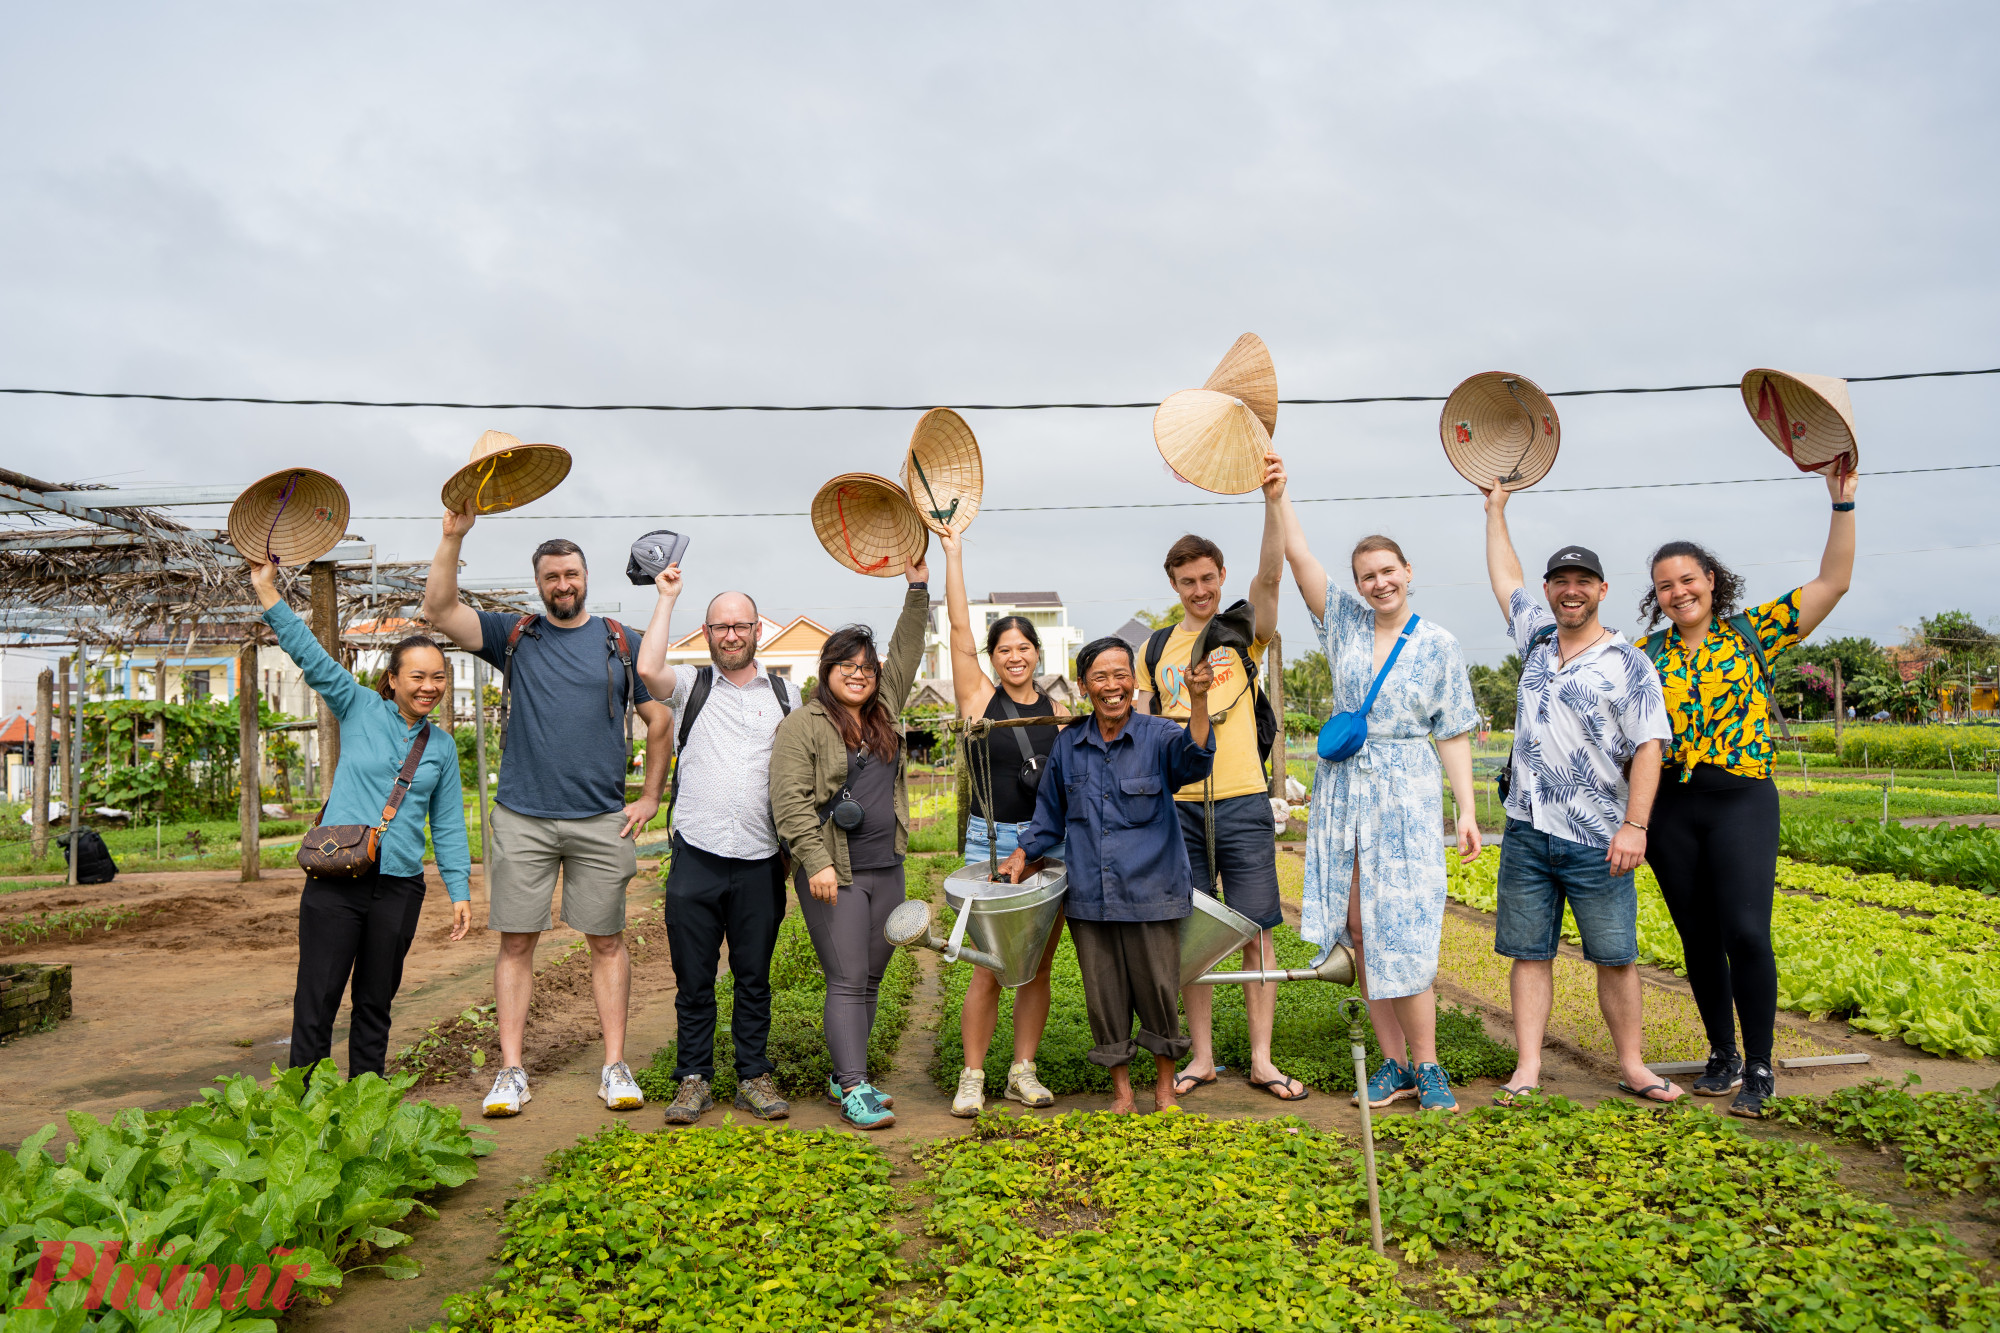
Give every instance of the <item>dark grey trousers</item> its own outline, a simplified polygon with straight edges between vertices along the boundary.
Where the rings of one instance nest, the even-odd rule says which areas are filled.
[[[1110,1068],[1131,1064],[1139,1048],[1177,1061],[1189,1051],[1190,1041],[1181,1034],[1179,1010],[1179,921],[1110,924],[1069,919],[1082,977],[1088,1021],[1097,1044],[1088,1054],[1088,1060]],[[1140,1023],[1136,1036],[1132,1030],[1135,1012]]]
[[[807,929],[827,980],[823,1014],[824,1031],[836,1078],[845,1089],[867,1080],[867,1046],[874,1022],[880,982],[894,951],[883,933],[888,914],[905,899],[903,867],[853,870],[855,883],[839,887],[837,901],[829,905],[812,896],[803,870],[795,874],[795,887]]]

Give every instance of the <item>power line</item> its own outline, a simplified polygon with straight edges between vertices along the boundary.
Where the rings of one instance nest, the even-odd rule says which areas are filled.
[[[560,514],[505,513],[482,516],[482,522],[498,519],[537,519],[546,521],[625,520],[808,517],[810,511],[737,511],[688,513]],[[981,506],[981,514],[1262,505],[1262,499],[1154,502],[997,507]],[[1541,489],[1540,494],[1579,493],[1759,484],[1805,480],[1810,474],[1798,473],[1786,476],[1690,481],[1637,483]],[[1464,499],[1478,492],[1456,491],[1355,496],[1294,498],[1294,504],[1369,502],[1439,498]],[[1991,463],[1875,471],[1864,474],[1871,478],[2000,468],[2000,463]],[[352,521],[437,521],[439,514],[417,515],[354,515]]]
[[[980,404],[824,404],[802,405],[750,404],[653,404],[475,403],[448,401],[391,401],[312,398],[291,399],[239,396],[86,391],[34,388],[0,388],[0,394],[62,397],[83,399],[297,406],[331,406],[398,409],[438,409],[492,411],[527,410],[593,412],[727,412],[808,413],[849,411],[866,412],[920,412],[942,407],[981,411],[1109,410],[1157,408],[1158,401]],[[1738,382],[1670,386],[1567,390],[1549,394],[1556,397],[1682,393],[1739,388]],[[1280,399],[1285,406],[1444,402],[1445,395],[1382,395],[1357,397]],[[2000,374],[2000,367],[1971,370],[1952,370],[1844,377],[1851,383]]]

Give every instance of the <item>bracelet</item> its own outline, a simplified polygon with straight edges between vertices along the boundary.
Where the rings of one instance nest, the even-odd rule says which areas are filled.
[[[1627,819],[1623,823],[1639,829],[1646,832],[1648,825]]]
[[[1844,502],[1837,502],[1832,505],[1833,512],[1850,512],[1854,510],[1856,506],[1854,501],[1846,501]]]

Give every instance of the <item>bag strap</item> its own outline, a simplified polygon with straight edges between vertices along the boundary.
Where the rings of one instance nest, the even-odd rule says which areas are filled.
[[[511,666],[514,655],[524,633],[534,633],[531,627],[539,617],[534,613],[522,613],[514,622],[507,636],[501,665],[502,679],[500,690],[500,743],[503,754],[506,746],[510,720]]]
[[[665,809],[671,826],[671,814],[677,799],[682,755],[691,733],[693,726],[713,688],[713,666],[702,666],[697,671],[677,734],[673,764],[673,773]]]
[[[781,711],[781,718],[789,715],[792,710],[792,704],[788,697],[784,678],[767,673],[767,678]]]
[[[1387,676],[1393,668],[1405,643],[1409,640],[1419,622],[1420,617],[1413,613],[1393,645],[1382,667],[1377,674],[1359,711],[1364,717],[1371,712],[1380,690]]]
[[[427,722],[414,739],[392,787],[376,831],[379,836],[396,816],[400,806],[409,791],[430,737],[432,728]]]
[[[621,729],[629,743],[631,736],[631,716],[636,707],[636,678],[628,635],[622,623],[610,617],[604,617],[607,628],[607,646],[611,655],[623,669],[626,685],[625,707],[622,716],[616,702],[616,685],[619,673],[616,668],[608,667],[607,682],[607,712],[614,724],[622,724]]]
[[[1157,629],[1148,637],[1144,650],[1144,657],[1147,669],[1147,678],[1152,684],[1152,691],[1157,697],[1162,693],[1158,676],[1158,669],[1166,643],[1175,626],[1169,625]]]
[[[1005,729],[1012,733],[1020,751],[1024,762],[1031,762],[1035,757],[1033,748],[1027,737],[1027,727],[1017,727]],[[1018,719],[1024,716],[1005,689],[1001,688],[997,690],[1004,712],[1009,719]]]
[[[1786,739],[1792,738],[1781,709],[1771,692],[1771,668],[1756,630],[1747,613],[1739,612],[1728,617],[1726,622],[1744,641],[1757,665],[1759,672],[1758,684],[1765,696],[1767,704],[1777,720],[1781,736]]]

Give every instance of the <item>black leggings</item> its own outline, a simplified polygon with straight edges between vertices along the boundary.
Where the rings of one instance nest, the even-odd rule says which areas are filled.
[[[291,1067],[310,1066],[331,1054],[332,1034],[343,993],[351,988],[348,1075],[384,1074],[393,1001],[401,982],[404,960],[416,933],[426,889],[424,877],[377,874],[354,881],[331,881],[308,876],[299,906],[299,955],[290,1056]]]
[[[1735,1018],[1740,1017],[1745,1058],[1770,1062],[1777,1000],[1777,971],[1770,932],[1779,841],[1779,799],[1773,781],[1745,777],[1705,763],[1683,784],[1676,768],[1665,769],[1650,820],[1647,856],[1684,946],[1687,975],[1713,1051],[1735,1053]]]

